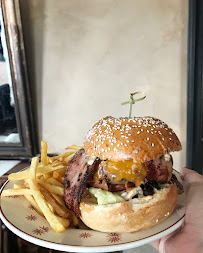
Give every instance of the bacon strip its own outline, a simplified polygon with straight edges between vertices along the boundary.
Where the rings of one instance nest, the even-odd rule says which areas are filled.
[[[86,185],[88,178],[92,176],[95,169],[100,159],[97,156],[93,161],[91,156],[89,156],[85,153],[84,149],[80,149],[69,161],[67,166],[67,170],[65,174],[64,181],[64,200],[66,205],[68,209],[72,210],[77,216],[80,216],[79,204],[80,204],[82,194],[84,193],[86,186]],[[88,163],[89,160],[89,165]]]

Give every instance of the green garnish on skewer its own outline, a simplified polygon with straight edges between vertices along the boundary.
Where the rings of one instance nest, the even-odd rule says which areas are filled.
[[[130,104],[129,118],[131,118],[132,110],[132,105],[136,103],[135,102],[141,101],[142,100],[146,98],[146,96],[145,92],[140,91],[136,91],[138,92],[130,93],[130,100],[122,103],[120,104],[123,105]],[[137,94],[143,94],[143,96],[139,98],[135,99],[132,97]]]

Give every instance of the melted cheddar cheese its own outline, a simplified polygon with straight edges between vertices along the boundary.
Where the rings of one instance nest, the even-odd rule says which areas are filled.
[[[101,166],[105,166],[108,171],[111,175],[109,176],[111,176],[110,180],[115,184],[123,179],[125,179],[130,182],[133,182],[137,186],[141,185],[145,177],[147,171],[145,165],[142,163],[134,163],[133,160],[128,160],[116,162],[115,161],[107,160],[108,161],[103,161],[101,162]],[[102,172],[101,174],[99,170],[98,169],[94,175],[94,181],[97,181],[104,178]]]

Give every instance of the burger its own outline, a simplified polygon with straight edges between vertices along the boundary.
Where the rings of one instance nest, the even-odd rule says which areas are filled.
[[[181,184],[173,173],[173,160],[171,152],[181,150],[181,144],[178,138],[172,129],[164,122],[154,117],[116,118],[109,116],[100,120],[87,132],[83,146],[69,161],[64,179],[64,199],[66,206],[76,214],[83,222],[86,225],[92,229],[103,232],[132,232],[149,228],[161,222],[169,216],[175,208],[178,195],[183,192],[183,188]]]

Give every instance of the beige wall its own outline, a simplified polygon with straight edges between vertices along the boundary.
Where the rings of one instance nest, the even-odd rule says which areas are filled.
[[[175,167],[178,169],[185,164],[186,124],[186,83],[187,61],[187,13],[188,9],[187,1],[181,0],[90,0],[62,0],[58,1],[52,0],[21,0],[24,33],[30,79],[37,112],[36,122],[39,134],[39,140],[48,141],[49,152],[62,152],[68,144],[82,144],[85,133],[93,125],[95,121],[106,115],[118,116],[128,116],[128,107],[119,104],[127,100],[130,92],[141,90],[147,92],[147,98],[143,101],[136,104],[133,109],[133,115],[138,116],[151,115],[162,119],[172,127],[179,137],[183,145],[183,151],[174,155]]]

